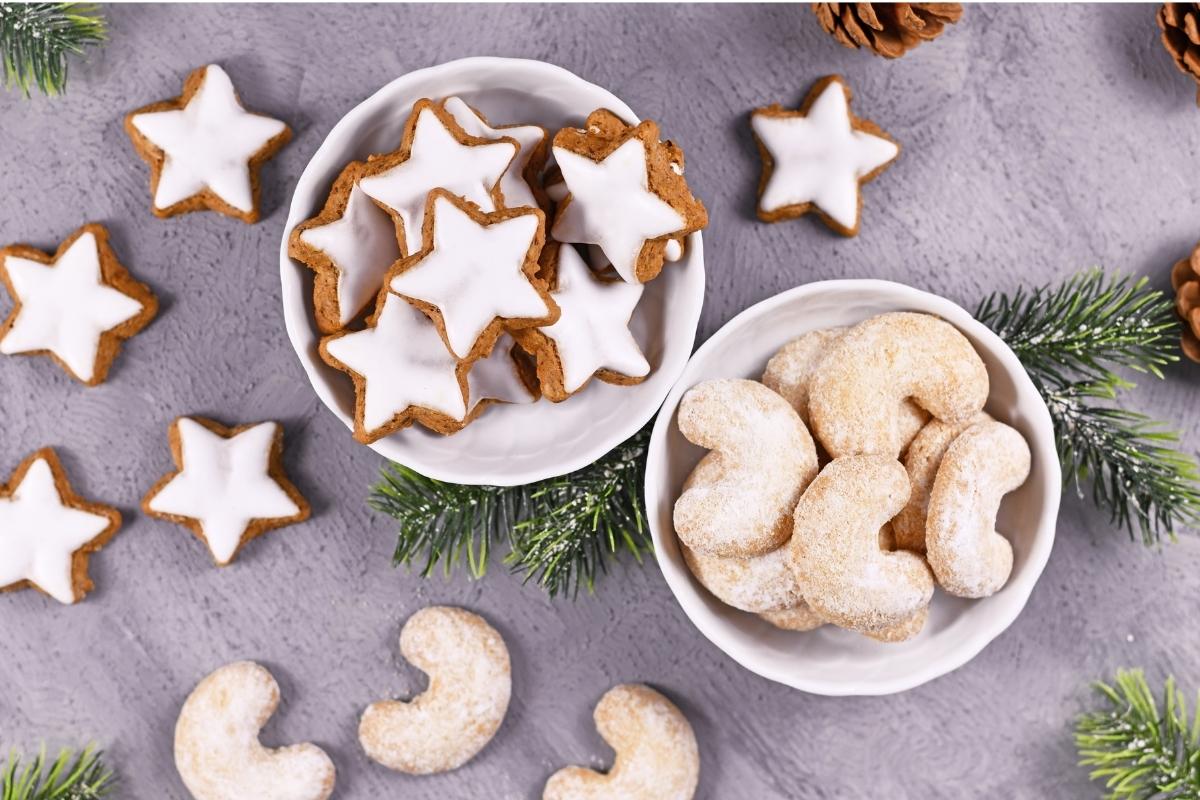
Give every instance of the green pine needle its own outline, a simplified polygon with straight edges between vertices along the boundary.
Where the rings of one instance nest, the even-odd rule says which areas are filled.
[[[1104,709],[1082,715],[1077,722],[1074,737],[1082,766],[1092,767],[1090,779],[1104,782],[1109,800],[1197,800],[1200,796],[1200,708],[1190,715],[1184,694],[1177,688],[1173,677],[1167,678],[1160,708],[1141,670],[1119,670],[1114,687],[1102,682],[1093,685],[1104,701]]]
[[[104,41],[106,37],[106,23],[97,6],[89,3],[20,3],[0,2],[0,59],[3,63],[5,88],[16,86],[28,97],[34,85],[46,96],[57,96],[65,90],[68,74],[68,55],[81,55],[86,47]]]
[[[1073,276],[1056,287],[1044,286],[1007,295],[994,294],[982,302],[974,315],[1004,339],[1019,357],[1049,407],[1066,482],[1074,482],[1081,495],[1083,481],[1090,481],[1092,498],[1117,524],[1150,545],[1165,535],[1173,539],[1179,529],[1200,527],[1200,476],[1195,459],[1175,448],[1179,435],[1143,415],[1116,405],[1120,392],[1133,387],[1117,370],[1131,370],[1162,378],[1162,367],[1179,360],[1177,349],[1178,324],[1171,301],[1163,292],[1148,288],[1146,278],[1109,277],[1095,269]]]
[[[385,465],[368,501],[371,507],[396,519],[399,529],[393,564],[412,567],[421,561],[420,574],[428,577],[440,563],[446,575],[464,561],[471,577],[480,578],[487,572],[491,547],[499,536],[507,539],[509,551],[504,560],[512,569],[542,587],[551,597],[562,594],[576,595],[581,585],[593,593],[597,576],[605,571],[608,560],[624,550],[640,562],[642,553],[650,550],[641,491],[645,450],[649,435],[648,427],[594,463],[569,474],[530,485],[514,487],[464,486],[428,478],[400,464]]]
[[[111,795],[116,784],[113,772],[103,764],[101,752],[89,746],[78,752],[64,747],[53,761],[48,761],[44,746],[32,761],[25,763],[19,753],[11,752],[0,778],[0,800],[93,800]]]

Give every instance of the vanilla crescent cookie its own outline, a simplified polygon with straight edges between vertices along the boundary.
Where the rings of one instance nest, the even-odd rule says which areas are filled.
[[[920,556],[905,551],[885,552],[880,547],[880,528],[902,508],[908,497],[908,478],[902,466],[890,457],[870,455],[836,458],[813,480],[795,508],[791,546],[793,569],[803,597],[820,615],[844,627],[863,632],[876,632],[905,623],[930,602],[934,588],[931,571]]]
[[[783,545],[791,534],[791,510],[817,471],[817,456],[811,435],[787,401],[760,383],[748,380],[710,380],[691,388],[682,398],[676,419],[680,431],[689,442],[720,453],[721,479],[698,483],[681,493],[674,506],[674,525],[678,538],[690,548],[710,555],[744,557],[760,555]]]
[[[512,138],[518,145],[518,151],[502,176],[498,188],[505,207],[512,208],[527,206],[546,208],[547,203],[538,178],[546,162],[548,154],[546,129],[536,125],[513,124],[494,126],[477,110],[458,97],[451,97],[442,101],[442,108],[452,116],[468,135],[482,139],[493,140],[503,137]]]
[[[1031,456],[1027,442],[1015,429],[996,421],[982,421],[971,426],[953,441],[943,457],[930,493],[926,531],[927,556],[938,582],[947,592],[962,597],[977,598],[989,596],[1004,586],[1011,572],[1013,556],[1011,543],[994,528],[1002,496],[1024,484],[1030,470]]]
[[[332,794],[336,777],[334,765],[326,753],[315,745],[307,743],[273,749],[265,747],[259,742],[259,731],[276,710],[280,700],[279,687],[272,675],[264,667],[249,661],[230,663],[211,673],[196,686],[183,705],[175,727],[174,754],[177,769],[191,796],[198,800],[325,800]]]
[[[801,602],[793,607],[772,611],[759,612],[758,616],[776,627],[784,630],[804,632],[817,629],[828,622],[805,602]]]
[[[595,728],[616,753],[612,769],[606,773],[580,767],[566,767],[550,777],[543,791],[542,800],[689,800],[694,797],[698,785],[700,765],[698,746],[690,723],[674,704],[658,692],[644,685],[628,684],[615,686],[603,696],[594,711]]]
[[[990,391],[986,367],[968,339],[951,324],[928,314],[905,312],[880,314],[854,326],[830,347],[817,370],[810,389],[809,412],[815,435],[832,457],[865,454],[887,455],[894,458],[903,450],[902,405],[909,397],[937,419],[953,422],[965,420],[982,409]]]
[[[429,675],[428,689],[410,701],[385,700],[371,704],[362,715],[359,727],[359,740],[367,756],[393,770],[419,775],[443,772],[460,767],[483,749],[499,729],[507,710],[511,693],[511,667],[507,648],[500,634],[480,616],[457,607],[426,607],[409,618],[401,631],[400,649],[405,659]]]

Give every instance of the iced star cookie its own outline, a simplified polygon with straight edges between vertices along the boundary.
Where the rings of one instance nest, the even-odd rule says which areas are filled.
[[[13,300],[13,309],[0,329],[0,354],[46,354],[74,378],[92,387],[104,381],[123,341],[145,328],[157,314],[157,298],[148,286],[136,280],[118,260],[109,244],[107,230],[99,224],[86,224],[64,242],[53,256],[21,244],[0,249],[0,277]]]
[[[357,185],[367,165],[355,161],[346,167],[335,182],[323,209],[318,215],[299,224],[289,236],[289,255],[315,272],[313,295],[314,312],[318,328],[322,333],[333,333],[344,328],[368,305],[373,302],[388,270],[401,256],[401,241],[394,220]]]
[[[187,77],[180,97],[147,105],[126,115],[124,126],[139,156],[151,167],[152,212],[159,218],[208,209],[254,224],[260,218],[260,167],[290,140],[292,130],[282,121],[245,111],[228,75],[217,64],[198,68]]]
[[[505,137],[491,140],[468,135],[450,113],[428,99],[416,101],[406,124],[399,149],[389,153],[370,157],[359,187],[396,219],[403,251],[407,256],[420,248],[429,193],[438,188],[469,201],[485,212],[491,212],[504,205],[500,182],[517,156],[519,145],[515,138]]]
[[[217,565],[228,566],[245,543],[269,530],[307,520],[311,510],[306,500],[288,479],[282,465],[283,429],[276,421],[230,427],[202,418],[178,417],[169,428],[169,441],[177,470],[161,478],[142,500],[141,508],[147,515],[185,525],[208,547]]]
[[[854,116],[850,111],[851,92],[843,79],[835,75],[819,79],[796,112],[777,105],[755,109],[751,114],[751,127],[762,158],[763,168],[759,186],[759,217],[766,222],[776,222],[814,213],[833,230],[845,236],[858,234],[862,202],[861,186],[879,175],[900,153],[899,145],[872,122]]]
[[[368,444],[419,421],[426,428],[445,434],[457,432],[467,423],[467,379],[461,364],[448,351],[436,327],[424,314],[397,295],[384,292],[377,310],[364,330],[335,334],[322,340],[319,351],[324,361],[353,378],[356,396],[353,434],[358,441]]]
[[[71,604],[83,599],[94,585],[88,574],[89,558],[114,536],[121,524],[121,516],[117,508],[84,500],[74,493],[54,449],[45,448],[28,456],[14,471],[7,485],[0,485],[0,592],[34,588],[64,604]]]
[[[516,124],[494,126],[478,111],[458,97],[449,97],[442,102],[442,108],[453,116],[454,120],[471,136],[491,140],[508,137],[516,141],[519,148],[517,153],[500,179],[499,190],[505,207],[512,208],[527,206],[547,208],[547,199],[542,190],[538,178],[547,161],[547,131],[540,126]]]
[[[545,241],[544,213],[538,208],[507,209],[488,213],[440,188],[430,193],[424,218],[423,249],[394,265],[386,282],[390,291],[411,301],[434,321],[452,354],[461,361],[473,361],[488,355],[500,333],[536,326],[553,324],[560,313],[544,282],[538,278],[538,259]]]
[[[702,203],[692,195],[685,178],[683,152],[672,143],[660,141],[657,124],[648,120],[629,127],[611,112],[601,108],[589,115],[584,129],[568,128],[558,131],[553,142],[553,155],[569,192],[557,210],[551,236],[562,242],[599,245],[620,276],[627,282],[640,283],[653,279],[661,271],[671,240],[677,240],[707,225],[707,213]]]
[[[544,395],[553,402],[561,402],[582,389],[593,376],[607,383],[631,385],[641,382],[650,373],[650,366],[628,327],[631,316],[643,292],[643,286],[622,281],[603,281],[594,276],[574,247],[551,242],[544,254],[542,272],[554,288],[550,293],[562,313],[552,325],[516,331],[516,335],[529,352],[536,353],[538,377]]]
[[[506,333],[500,336],[489,355],[472,363],[467,374],[468,406],[472,412],[482,404],[502,403],[507,404],[525,404],[535,402],[540,395],[534,366],[525,352],[514,340],[510,334]]]

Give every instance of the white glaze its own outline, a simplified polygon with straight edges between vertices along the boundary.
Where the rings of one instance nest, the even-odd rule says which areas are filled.
[[[137,114],[131,120],[135,128],[165,154],[154,200],[156,208],[164,209],[195,195],[207,188],[231,206],[243,212],[253,211],[253,196],[248,161],[272,139],[282,133],[286,127],[282,121],[247,112],[238,100],[230,78],[218,65],[208,65],[201,86],[182,109]]]
[[[141,314],[143,303],[103,283],[97,239],[91,232],[85,232],[52,264],[48,265],[28,259],[12,256],[4,258],[9,278],[21,308],[13,325],[0,342],[0,353],[13,354],[47,350],[59,358],[77,377],[86,382],[93,378],[102,334]]]
[[[276,422],[264,422],[226,439],[190,418],[181,418],[177,424],[182,456],[180,471],[150,499],[149,508],[154,511],[198,520],[211,553],[218,564],[227,564],[232,558],[246,530],[253,520],[291,517],[301,511],[296,503],[269,474],[271,450],[278,426]]]
[[[812,104],[806,116],[780,117],[757,113],[751,119],[752,129],[772,156],[774,167],[760,202],[765,212],[811,202],[843,227],[853,229],[857,226],[858,214],[859,179],[885,164],[898,154],[898,146],[891,141],[853,128],[843,85],[832,81]]]
[[[493,400],[504,403],[519,404],[531,403],[536,400],[518,374],[512,350],[515,344],[510,334],[504,333],[497,340],[489,356],[473,363],[468,374],[468,397],[472,411],[482,400]]]
[[[464,101],[457,97],[451,97],[444,100],[443,107],[468,134],[479,138],[492,139],[505,136],[515,139],[519,146],[516,157],[512,160],[500,180],[500,187],[505,207],[512,208],[527,206],[538,207],[537,199],[524,177],[524,172],[533,153],[546,136],[546,131],[540,127],[532,125],[517,125],[501,128],[492,127]]]
[[[554,155],[569,191],[570,201],[553,226],[553,235],[558,241],[599,245],[625,281],[636,284],[636,265],[645,242],[682,230],[687,222],[680,213],[650,190],[645,145],[639,138],[631,138],[599,162],[561,147],[554,147]]]
[[[390,291],[435,306],[441,314],[448,345],[458,358],[466,358],[479,337],[496,318],[536,318],[549,316],[550,308],[522,269],[540,227],[537,214],[524,214],[487,225],[480,224],[445,197],[438,197],[433,206],[435,223],[432,250],[423,259],[391,279]]]
[[[0,498],[0,587],[28,580],[62,604],[75,603],[72,569],[73,554],[104,531],[111,524],[108,517],[64,505],[49,464],[44,458],[39,458],[30,465],[21,482],[9,498]]]

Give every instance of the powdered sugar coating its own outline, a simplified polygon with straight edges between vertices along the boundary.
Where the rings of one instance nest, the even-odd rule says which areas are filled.
[[[779,394],[790,403],[805,424],[809,426],[809,390],[816,369],[825,353],[832,344],[840,339],[846,328],[838,327],[807,332],[788,342],[769,359],[762,377],[762,383]]]
[[[242,661],[221,667],[200,682],[184,703],[176,724],[174,750],[176,766],[187,789],[196,800],[324,800],[332,794],[336,769],[328,756],[316,745],[305,743],[274,749],[263,747],[258,739],[259,731],[280,703],[279,687],[270,673],[257,663]]]
[[[359,728],[359,741],[369,757],[386,767],[410,774],[431,774],[455,769],[474,757],[490,741],[504,720],[511,694],[511,667],[507,648],[500,634],[480,616],[459,608],[431,606],[418,612],[408,620],[401,632],[400,649],[404,658],[430,676],[427,690],[410,701],[382,701],[371,704],[362,716]]]
[[[940,585],[950,594],[972,598],[987,597],[1002,588],[1011,573],[1013,554],[1010,542],[994,528],[1002,496],[1023,484],[1030,471],[1031,459],[1029,447],[1020,433],[1003,423],[984,421],[973,425],[956,438],[944,455],[930,494],[926,534],[929,562]]]
[[[616,753],[612,769],[607,774],[580,767],[567,767],[553,774],[544,788],[543,800],[688,800],[696,794],[700,768],[698,747],[691,725],[677,707],[659,693],[645,685],[617,685],[607,692],[596,707],[594,717],[598,732]]]
[[[807,631],[816,629],[826,624],[826,620],[806,603],[802,601],[795,606],[781,610],[760,612],[759,616],[777,628],[793,631]]]

